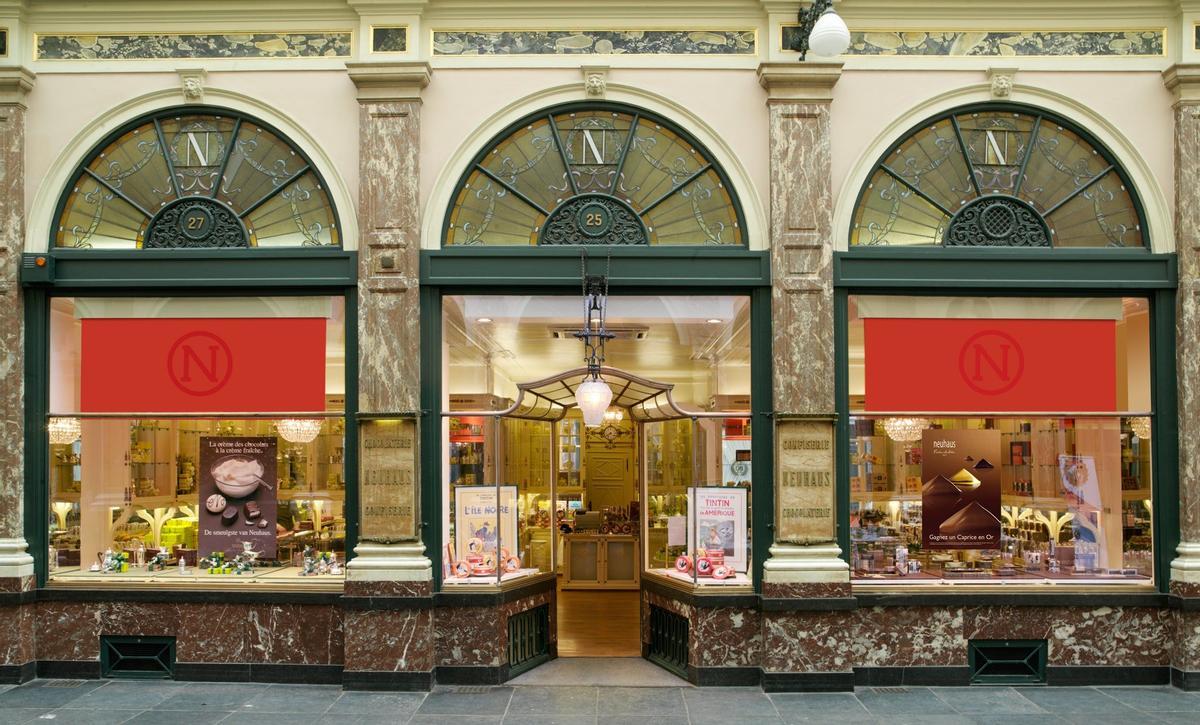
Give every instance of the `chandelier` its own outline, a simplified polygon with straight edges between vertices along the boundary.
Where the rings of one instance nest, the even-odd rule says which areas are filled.
[[[279,434],[284,440],[294,444],[303,444],[312,442],[320,432],[324,421],[320,419],[281,419],[276,422],[276,427]]]
[[[600,371],[605,359],[604,343],[615,336],[606,329],[605,322],[608,286],[608,275],[587,275],[587,251],[583,251],[581,258],[583,285],[584,327],[573,335],[583,341],[587,371],[585,378],[575,390],[575,396],[586,426],[593,427],[601,425],[612,398],[612,390],[600,376]],[[608,264],[611,268],[611,257]]]
[[[882,423],[889,438],[898,442],[914,442],[921,439],[924,430],[929,427],[930,421],[925,418],[903,417],[885,418]]]
[[[56,445],[69,445],[78,440],[81,434],[81,424],[79,419],[68,417],[55,417],[49,419],[47,427],[50,443]]]
[[[1151,419],[1147,416],[1137,416],[1129,419],[1130,427],[1133,433],[1137,438],[1145,440],[1151,438]]]

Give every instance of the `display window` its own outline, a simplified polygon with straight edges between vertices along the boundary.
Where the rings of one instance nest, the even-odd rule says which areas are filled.
[[[345,388],[345,304],[341,297],[138,298],[54,297],[50,301],[49,433],[49,581],[56,584],[312,585],[342,583],[346,555]]]
[[[860,584],[1025,584],[1152,585],[1154,576],[1153,411],[1151,406],[1150,305],[1146,298],[911,297],[852,295],[849,299],[848,376],[850,410],[848,448],[850,559],[854,581]]]
[[[637,589],[644,574],[695,586],[750,586],[750,300],[739,296],[613,296],[607,300],[607,329],[615,336],[607,342],[601,379],[613,395],[595,424],[587,423],[576,396],[583,379],[578,296],[456,295],[443,297],[442,586],[499,586],[544,574],[558,574],[563,589]]]

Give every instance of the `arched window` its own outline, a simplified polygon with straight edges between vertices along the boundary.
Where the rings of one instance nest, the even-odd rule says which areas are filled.
[[[336,213],[320,175],[302,151],[265,123],[230,110],[211,108],[180,108],[161,111],[141,118],[118,130],[91,152],[60,200],[53,240],[54,247],[115,249],[156,248],[340,247],[341,236]]]
[[[1028,107],[987,105],[955,109],[927,121],[909,131],[879,159],[859,197],[850,234],[850,245],[989,247],[1147,247],[1146,227],[1135,189],[1110,152],[1081,129],[1063,118]]]
[[[745,245],[743,220],[738,200],[726,177],[707,150],[683,130],[644,110],[609,104],[574,104],[550,109],[525,118],[504,131],[481,152],[463,176],[446,219],[443,239],[446,246],[478,245],[499,246],[542,245]]]

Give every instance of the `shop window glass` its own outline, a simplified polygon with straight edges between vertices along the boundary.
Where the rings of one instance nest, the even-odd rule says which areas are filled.
[[[607,328],[617,336],[606,344],[605,376],[615,397],[600,426],[586,426],[571,396],[578,379],[565,374],[581,366],[583,344],[572,335],[581,325],[579,298],[543,296],[462,296],[443,297],[443,583],[448,587],[500,585],[557,570],[565,588],[636,588],[643,574],[679,579],[698,585],[749,585],[750,401],[749,298],[740,297],[609,297]],[[676,559],[694,563],[677,571]]]
[[[534,115],[490,145],[464,175],[447,218],[444,243],[448,246],[477,245],[497,246],[569,244],[745,245],[740,207],[723,174],[706,149],[668,123],[642,111],[580,106],[564,111]]]
[[[93,152],[64,195],[53,244],[57,247],[111,249],[205,247],[326,247],[341,245],[339,226],[324,183],[303,152],[262,122],[227,111],[188,113],[171,110],[138,120]]]
[[[200,584],[210,586],[339,584],[344,577],[345,537],[344,303],[340,298],[58,298],[51,301],[49,460],[49,579],[55,584]]]
[[[1154,416],[1150,403],[1150,313],[1148,299],[965,298],[852,296],[849,301],[849,461],[851,563],[856,584],[915,585],[933,583],[1151,584],[1153,580],[1153,513],[1152,476]]]
[[[954,111],[926,122],[908,134],[880,159],[859,198],[849,243],[866,246],[980,246],[1145,247],[1144,224],[1132,185],[1108,151],[1067,122],[1044,112],[979,108]]]

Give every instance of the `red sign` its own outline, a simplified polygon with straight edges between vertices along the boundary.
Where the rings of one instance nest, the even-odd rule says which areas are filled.
[[[869,318],[865,320],[866,408],[871,411],[992,412],[1107,412],[1116,410],[1116,328],[1114,320],[1036,320]]]
[[[155,319],[85,318],[82,323],[81,412],[251,412],[255,413],[317,411],[325,410],[325,320],[321,318],[265,318]]]

